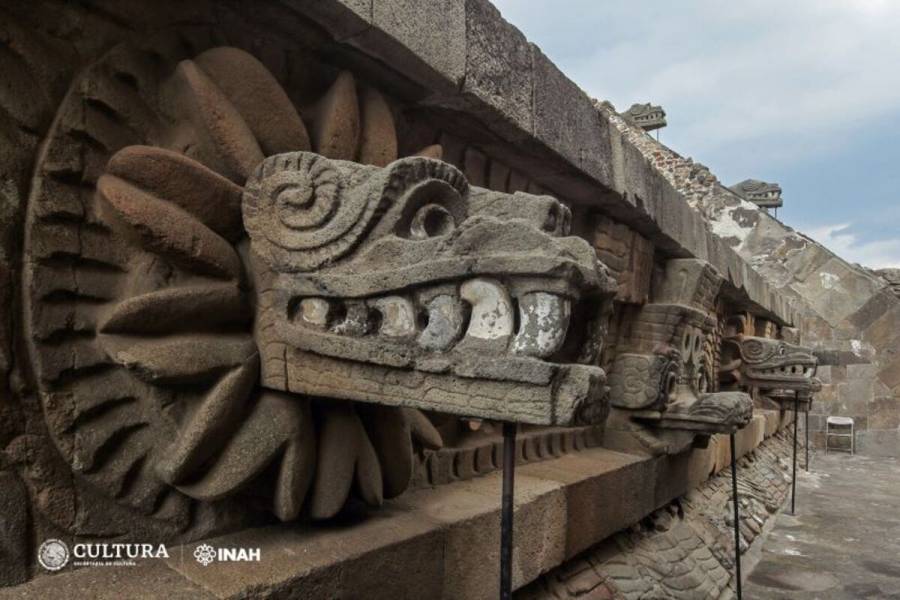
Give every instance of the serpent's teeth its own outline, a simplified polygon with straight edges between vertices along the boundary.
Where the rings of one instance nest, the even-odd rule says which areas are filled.
[[[309,325],[324,328],[327,324],[330,305],[326,300],[319,298],[306,298],[301,301],[300,306],[299,315],[302,322]]]
[[[458,299],[449,295],[440,295],[431,300],[427,305],[428,315],[428,321],[425,328],[418,337],[418,343],[421,347],[431,350],[443,351],[449,349],[458,338],[461,333],[464,322],[463,307]]]
[[[344,306],[346,313],[343,319],[336,323],[332,328],[335,333],[352,336],[361,336],[366,334],[369,328],[368,309],[363,300],[349,300],[344,302]]]
[[[484,278],[477,278],[465,282],[460,288],[460,297],[471,304],[472,308],[469,325],[465,337],[461,343],[471,343],[497,350],[505,349],[513,332],[513,322],[512,303],[506,289],[497,281]]]
[[[378,333],[384,336],[394,338],[406,338],[414,336],[416,332],[416,315],[414,306],[409,299],[396,295],[375,299],[369,304],[381,314],[381,323]]]
[[[519,300],[520,329],[513,341],[512,349],[514,353],[545,358],[555,353],[563,344],[568,328],[571,310],[570,300],[544,292],[534,292],[522,296]]]

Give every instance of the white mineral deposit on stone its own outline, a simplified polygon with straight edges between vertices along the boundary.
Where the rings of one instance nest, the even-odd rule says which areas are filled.
[[[464,322],[462,304],[456,297],[444,294],[436,297],[427,304],[428,316],[428,324],[419,336],[417,342],[421,347],[431,350],[448,350],[459,336]]]
[[[743,227],[732,215],[735,211],[744,209],[743,205],[729,210],[723,211],[715,218],[710,220],[710,226],[713,233],[725,239],[732,238],[737,238],[742,245],[751,230],[752,229]],[[740,249],[740,244],[736,249]]]
[[[372,301],[371,305],[382,314],[381,326],[378,333],[386,337],[401,338],[412,337],[416,332],[416,325],[415,308],[410,300],[400,296],[392,295]]]
[[[513,332],[513,324],[512,303],[506,290],[500,283],[493,280],[482,278],[477,278],[465,282],[460,289],[460,296],[472,305],[472,310],[469,327],[466,333],[466,338],[475,338],[485,340],[496,340],[510,337]]]
[[[301,301],[300,307],[301,319],[305,322],[312,325],[323,327],[327,324],[327,318],[329,310],[329,305],[326,300],[319,298],[307,298]]]
[[[835,289],[840,281],[840,277],[836,275],[830,273],[820,272],[820,277],[822,285],[825,289]]]
[[[544,357],[551,355],[561,347],[565,339],[571,311],[571,302],[557,295],[541,292],[534,292],[523,296],[519,301],[520,326],[519,331],[514,340],[512,348],[515,353]]]

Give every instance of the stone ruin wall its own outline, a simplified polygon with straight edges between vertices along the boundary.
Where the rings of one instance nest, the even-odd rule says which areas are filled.
[[[829,415],[854,417],[856,432],[856,451],[878,456],[900,456],[900,296],[897,292],[897,270],[872,271],[845,261],[820,244],[785,225],[757,206],[742,199],[720,183],[707,167],[671,150],[640,129],[628,124],[607,105],[597,104],[606,115],[708,222],[711,230],[744,257],[773,287],[795,300],[802,313],[803,342],[816,348],[823,387],[810,411],[811,440],[817,448],[824,448],[825,417]]]
[[[34,4],[5,3],[2,7],[2,55],[11,84],[0,98],[0,171],[3,209],[0,263],[0,372],[5,373],[0,402],[0,510],[4,516],[0,584],[16,584],[42,573],[31,558],[40,539],[73,536],[183,543],[188,554],[198,539],[257,540],[264,548],[328,549],[328,535],[286,533],[263,511],[248,511],[228,499],[200,503],[176,521],[109,500],[103,481],[126,497],[145,483],[140,468],[116,463],[129,430],[116,421],[108,440],[73,439],[99,445],[87,459],[112,465],[110,472],[71,464],[70,448],[53,432],[78,430],[64,408],[74,395],[45,394],[45,389],[102,373],[88,345],[95,337],[92,313],[70,300],[91,289],[101,301],[128,250],[92,212],[93,189],[111,154],[139,139],[143,116],[134,105],[119,105],[121,87],[142,82],[128,75],[131,43],[167,65],[220,46],[240,48],[260,61],[299,109],[321,154],[329,125],[341,130],[339,83],[349,80],[359,86],[364,125],[373,139],[384,139],[385,123],[391,124],[396,147],[349,156],[376,165],[387,156],[434,155],[457,167],[469,184],[504,193],[553,194],[569,209],[572,232],[591,243],[616,286],[609,296],[610,321],[596,359],[611,373],[621,352],[654,354],[632,336],[632,331],[657,331],[649,305],[672,311],[670,266],[685,259],[687,277],[699,277],[695,296],[683,301],[701,339],[693,359],[711,371],[703,390],[718,393],[719,347],[730,319],[740,318],[749,333],[775,341],[793,336],[790,325],[801,325],[795,306],[717,237],[683,199],[693,197],[659,174],[639,138],[594,104],[486,1],[451,0],[417,11],[411,2],[279,2],[251,12],[240,2]],[[707,432],[635,433],[625,419],[614,426],[566,428],[525,427],[517,454],[522,465],[517,532],[523,550],[514,572],[517,587],[536,581],[526,594],[556,589],[587,562],[612,593],[636,598],[642,585],[664,585],[665,575],[685,556],[710,566],[710,579],[689,580],[684,590],[709,589],[725,595],[730,583],[727,492],[720,490],[728,457],[727,436]],[[239,582],[183,563],[169,563],[159,590],[193,590],[225,597],[268,590],[353,594],[366,586],[342,567],[347,562],[401,566],[393,598],[413,584],[414,576],[443,597],[493,597],[494,565],[465,558],[469,551],[495,557],[497,513],[491,495],[500,452],[498,426],[489,419],[460,422],[437,415],[432,421],[445,446],[435,450],[419,429],[408,492],[384,509],[384,532],[377,519],[340,539],[360,552],[330,564],[285,562],[277,575],[248,573]],[[746,494],[744,538],[749,545],[782,502],[786,447],[782,435],[791,413],[762,409],[738,433]],[[58,277],[21,284],[22,273],[37,264],[57,270]],[[78,572],[53,578],[58,586],[84,586]],[[440,505],[462,497],[463,514],[442,514]],[[34,304],[42,307],[37,329],[22,326]],[[273,507],[279,518],[295,510],[288,500]],[[644,422],[661,422],[659,413],[643,411]],[[53,155],[55,148],[79,147],[73,155]],[[135,576],[158,577],[155,565]],[[33,580],[38,592],[49,577]]]

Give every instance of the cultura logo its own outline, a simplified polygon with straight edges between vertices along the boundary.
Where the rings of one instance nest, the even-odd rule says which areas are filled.
[[[198,562],[205,567],[212,563],[215,559],[216,555],[215,549],[211,545],[205,544],[201,544],[195,548],[193,555]]]
[[[57,571],[61,569],[68,563],[70,556],[68,546],[62,541],[58,539],[48,539],[42,543],[38,550],[38,561],[44,568],[50,571]]]

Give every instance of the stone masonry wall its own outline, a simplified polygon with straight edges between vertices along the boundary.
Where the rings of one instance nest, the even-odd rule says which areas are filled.
[[[672,185],[682,193],[692,207],[702,214],[712,232],[724,240],[742,256],[779,292],[795,299],[802,314],[800,325],[803,343],[816,349],[823,388],[813,404],[810,416],[811,439],[817,447],[824,447],[825,417],[829,415],[851,416],[855,420],[857,452],[874,455],[900,456],[900,301],[887,278],[845,261],[818,243],[785,225],[755,205],[742,199],[720,183],[705,166],[681,155],[661,144],[641,129],[628,124],[606,104],[598,104],[599,109]]]
[[[724,469],[691,492],[655,512],[639,523],[613,536],[535,582],[516,595],[522,600],[636,600],[646,598],[701,599],[731,598],[734,593],[734,569],[733,514],[730,469]],[[740,499],[741,550],[744,555],[777,512],[789,493],[790,432],[784,429],[738,461],[738,491]]]

